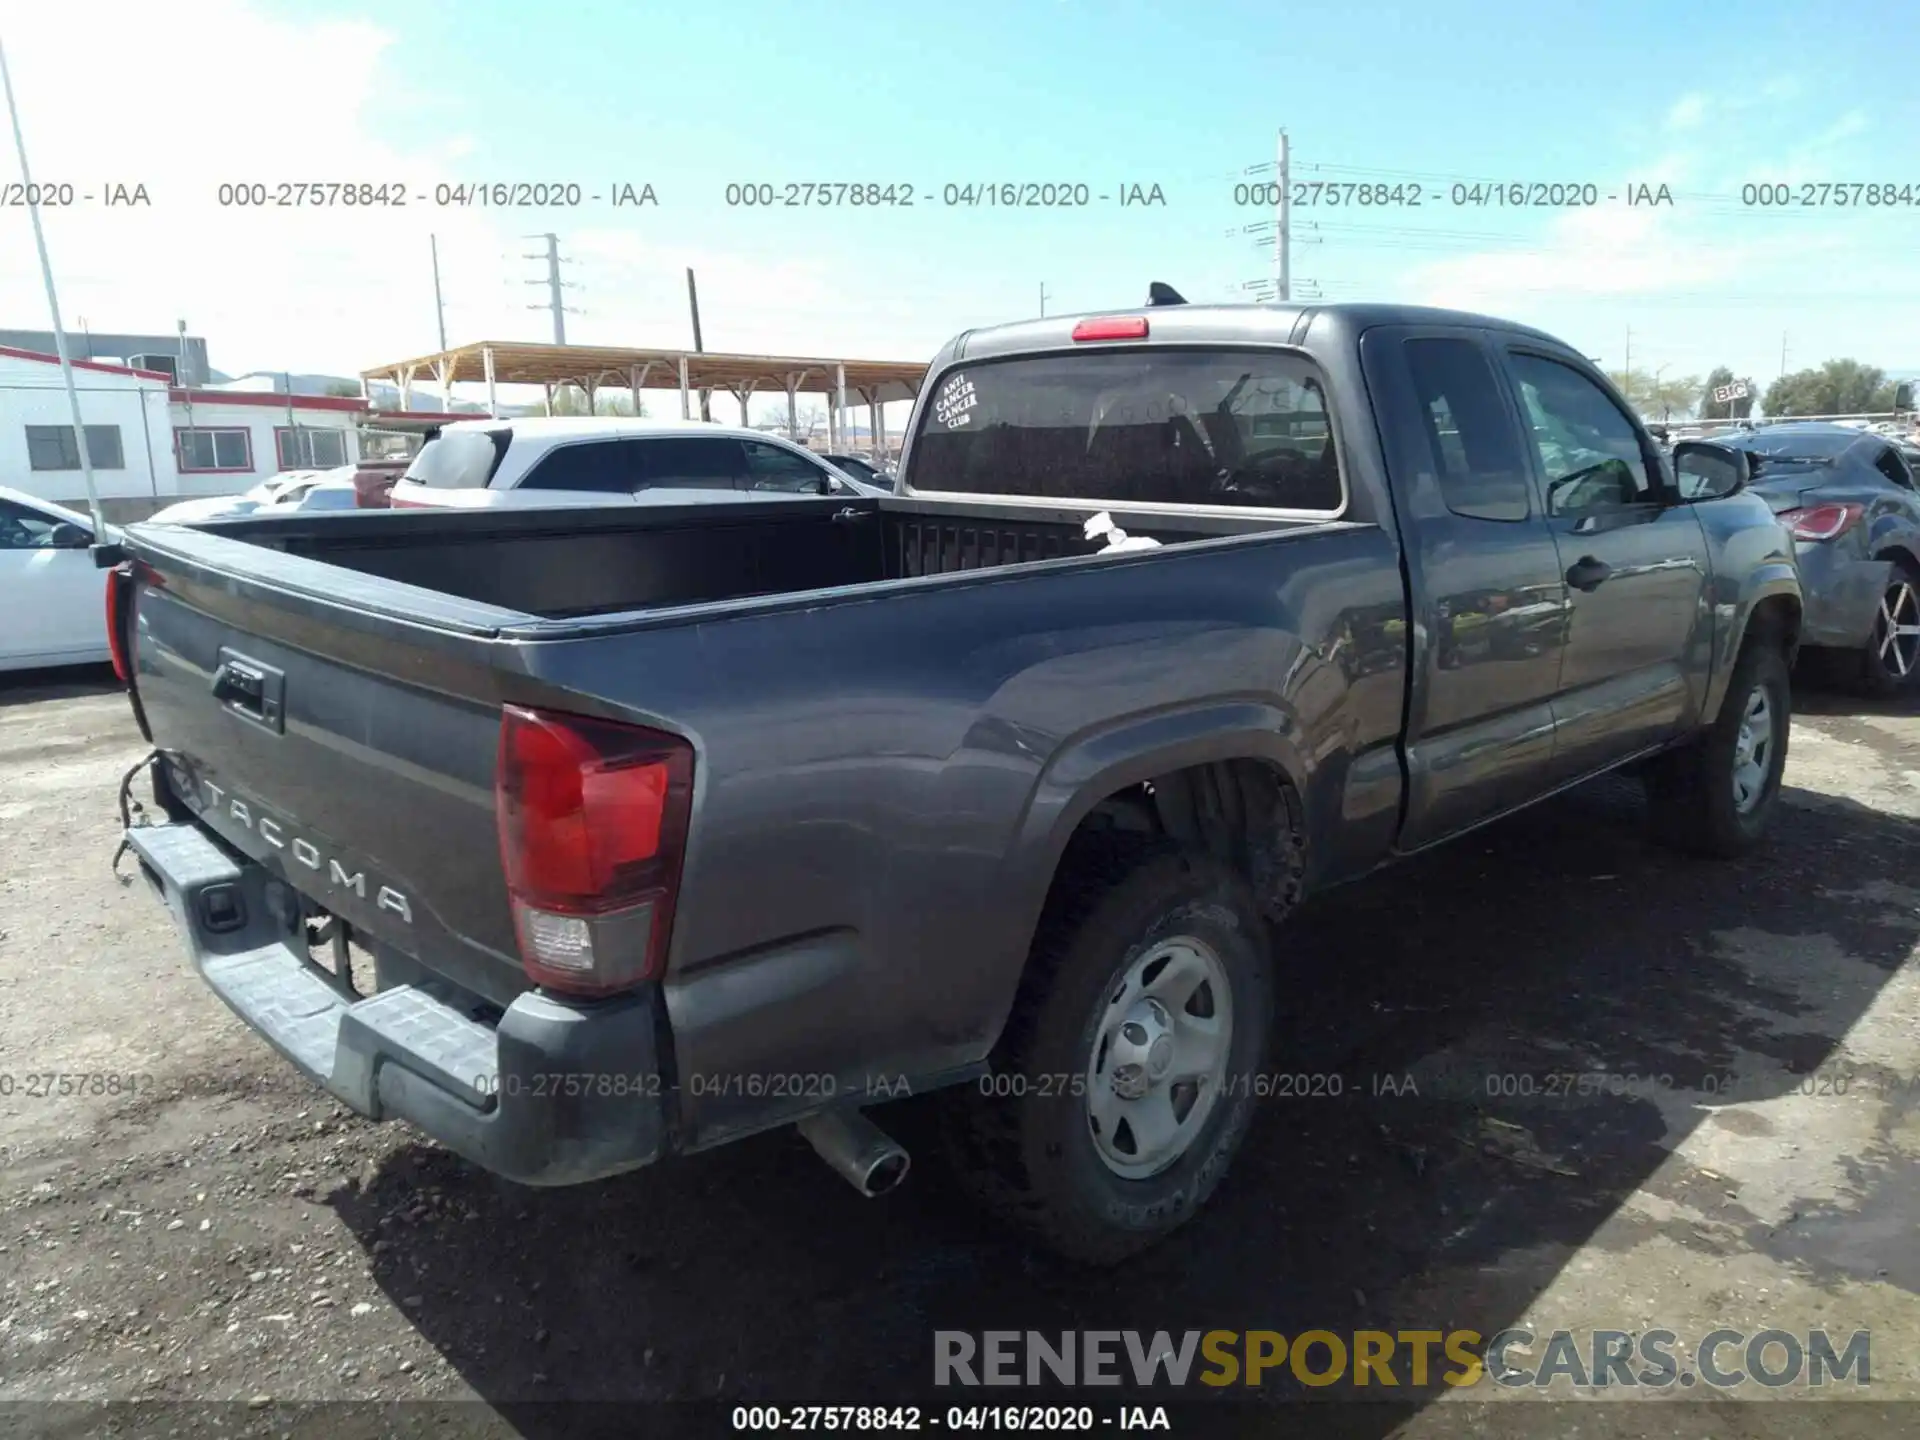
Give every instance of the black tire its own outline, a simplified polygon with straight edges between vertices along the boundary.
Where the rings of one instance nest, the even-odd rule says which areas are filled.
[[[1736,662],[1717,718],[1701,737],[1688,746],[1658,757],[1643,775],[1657,835],[1675,848],[1716,858],[1733,858],[1749,852],[1762,841],[1777,803],[1790,732],[1791,696],[1786,661],[1772,636],[1750,637]],[[1734,772],[1742,728],[1756,692],[1764,692],[1770,709],[1770,750],[1756,800],[1744,810],[1735,804]]]
[[[946,1119],[949,1157],[963,1186],[998,1217],[1070,1260],[1099,1265],[1115,1263],[1164,1239],[1200,1210],[1225,1173],[1253,1115],[1252,1078],[1264,1063],[1272,1014],[1272,962],[1268,928],[1247,884],[1225,864],[1167,846],[1096,836],[1070,847],[1034,943],[1019,994],[986,1078],[954,1094]],[[1163,1172],[1144,1179],[1123,1179],[1101,1159],[1089,1131],[1084,1088],[1101,1017],[1100,1001],[1147,948],[1171,936],[1196,936],[1219,958],[1231,993],[1232,1022],[1225,1083],[1188,1148]]]
[[[1901,673],[1898,659],[1885,653],[1885,613],[1888,606],[1899,608],[1902,623],[1920,623],[1920,573],[1909,560],[1894,557],[1881,612],[1877,614],[1873,631],[1861,655],[1860,670],[1861,685],[1867,694],[1885,698],[1911,693],[1920,682],[1920,644],[1905,646],[1903,652],[1907,659],[1906,673]]]

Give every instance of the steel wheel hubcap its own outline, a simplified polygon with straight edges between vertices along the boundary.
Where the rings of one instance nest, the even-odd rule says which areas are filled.
[[[1774,742],[1773,709],[1767,689],[1757,685],[1747,699],[1734,749],[1732,787],[1736,811],[1744,813],[1752,809],[1763,792],[1771,762]]]
[[[1920,596],[1906,580],[1897,580],[1883,595],[1876,624],[1876,643],[1880,662],[1888,673],[1900,679],[1908,677],[1920,663]]]
[[[1090,1135],[1103,1164],[1122,1178],[1142,1180],[1169,1168],[1187,1152],[1208,1118],[1224,1083],[1232,1038],[1231,993],[1224,966],[1210,946],[1194,937],[1180,936],[1156,943],[1132,962],[1101,1003],[1085,1086],[1085,1110]]]

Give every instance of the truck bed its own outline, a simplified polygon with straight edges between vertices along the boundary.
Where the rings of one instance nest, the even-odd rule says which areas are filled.
[[[485,511],[404,511],[216,522],[201,527],[213,533],[487,606],[545,618],[569,618],[818,590],[1094,554],[1103,542],[1085,540],[1082,527],[1091,510],[887,498],[789,500],[719,506]],[[1124,514],[1115,518],[1129,534],[1147,534],[1169,545],[1284,526],[1290,522],[1215,515],[1131,523]]]

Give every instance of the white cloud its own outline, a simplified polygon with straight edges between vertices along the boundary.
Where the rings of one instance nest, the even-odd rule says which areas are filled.
[[[492,244],[486,218],[421,210],[239,209],[219,205],[222,183],[405,179],[410,189],[431,188],[441,168],[437,158],[376,134],[364,114],[376,87],[395,84],[390,35],[362,21],[273,18],[237,0],[204,0],[189,9],[97,0],[85,7],[19,7],[10,12],[5,38],[34,179],[98,194],[110,183],[145,187],[151,206],[123,209],[84,203],[42,212],[65,319],[100,329],[170,332],[177,317],[209,339],[214,365],[230,370],[268,364],[340,369],[389,346],[430,348],[432,332],[425,234],[438,228],[452,246]],[[46,302],[31,266],[0,271],[0,324],[44,329]],[[0,247],[30,245],[28,212],[0,211]],[[72,55],[87,53],[87,84],[74,87]],[[10,146],[0,162],[0,179],[18,178]],[[424,324],[414,317],[425,288]],[[302,77],[326,76],[319,91]]]
[[[904,327],[851,290],[862,277],[840,276],[838,289],[819,268],[779,248],[706,244],[679,227],[662,233],[661,210],[495,211],[434,206],[434,186],[473,174],[485,136],[382,131],[371,109],[406,110],[420,92],[394,36],[372,23],[266,10],[248,0],[197,0],[190,6],[94,0],[85,5],[10,7],[4,37],[35,181],[98,194],[108,182],[145,186],[151,207],[42,210],[64,320],[71,329],[172,333],[177,319],[208,340],[211,364],[228,373],[263,367],[347,373],[437,348],[429,238],[437,237],[449,341],[551,338],[537,263],[527,231],[558,230],[571,279],[569,340],[668,346],[689,341],[683,267],[699,270],[707,347],[804,354],[927,355],[946,335],[940,317],[916,316]],[[409,197],[405,208],[244,208],[219,204],[223,182],[400,181]],[[35,266],[0,265],[0,327],[45,329],[48,310]],[[31,255],[29,212],[0,209],[0,255]],[[18,177],[11,144],[0,149],[0,184]],[[74,86],[73,54],[87,53],[85,87]]]
[[[1665,121],[1666,129],[1673,131],[1683,131],[1695,128],[1702,122],[1708,111],[1708,97],[1698,92],[1693,92],[1682,96],[1668,111]]]
[[[1722,249],[1685,240],[1673,234],[1671,209],[1634,206],[1619,201],[1569,212],[1554,222],[1537,248],[1474,253],[1430,263],[1408,277],[1416,290],[1433,303],[1471,308],[1510,308],[1518,296],[1550,291],[1571,296],[1646,295],[1689,285],[1712,283],[1726,273]]]
[[[1812,148],[1819,149],[1839,144],[1842,141],[1863,133],[1870,128],[1870,122],[1865,110],[1855,108],[1847,112],[1820,134],[1811,142]]]
[[[1534,238],[1433,261],[1407,272],[1401,279],[1420,299],[1526,319],[1619,361],[1631,326],[1634,364],[1672,365],[1681,373],[1723,362],[1764,379],[1778,373],[1781,333],[1788,330],[1795,365],[1844,354],[1898,369],[1920,358],[1903,301],[1914,293],[1900,251],[1901,224],[1912,212],[1791,206],[1749,207],[1740,203],[1741,182],[1868,179],[1877,171],[1898,172],[1890,153],[1877,162],[1860,144],[1875,128],[1865,107],[1823,116],[1803,102],[1784,109],[1800,92],[1795,82],[1777,81],[1735,92],[1686,94],[1669,110],[1664,131],[1676,147],[1628,167],[1621,183],[1667,184],[1676,193],[1673,206],[1627,208],[1620,202],[1561,215]]]

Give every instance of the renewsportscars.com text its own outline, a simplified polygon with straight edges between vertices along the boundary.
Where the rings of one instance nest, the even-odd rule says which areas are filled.
[[[1437,1383],[1459,1388],[1490,1383],[1510,1388],[1589,1387],[1823,1387],[1842,1382],[1865,1388],[1871,1381],[1871,1335],[1863,1329],[1838,1338],[1823,1331],[1715,1329],[1688,1343],[1670,1329],[1532,1332],[1512,1327],[1485,1337],[1472,1330],[1304,1331],[1291,1336],[1275,1331],[1137,1332],[935,1331],[933,1376],[936,1386],[1249,1386],[1292,1381],[1311,1387],[1423,1387]]]

